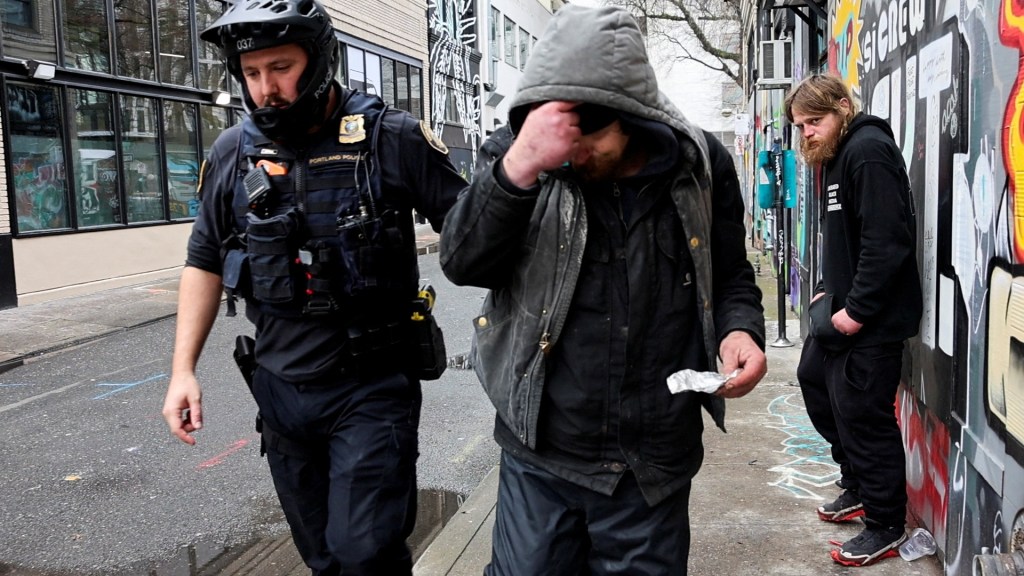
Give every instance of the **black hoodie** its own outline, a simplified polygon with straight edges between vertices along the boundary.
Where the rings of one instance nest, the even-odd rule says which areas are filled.
[[[855,340],[860,344],[898,342],[917,334],[922,313],[922,297],[916,255],[916,212],[903,158],[888,124],[880,118],[861,113],[853,119],[834,159],[825,165],[820,199],[823,232],[822,271],[824,292],[833,295],[834,312],[845,306],[849,317],[864,325]]]

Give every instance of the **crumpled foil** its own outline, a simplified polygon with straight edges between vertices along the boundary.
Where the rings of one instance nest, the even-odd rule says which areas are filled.
[[[729,380],[737,376],[742,371],[738,368],[728,375],[715,372],[701,372],[688,369],[684,369],[670,375],[667,380],[667,384],[671,393],[675,394],[685,391],[691,391],[711,393],[716,391]]]

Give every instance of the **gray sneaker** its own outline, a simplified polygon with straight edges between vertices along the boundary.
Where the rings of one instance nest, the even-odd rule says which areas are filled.
[[[863,517],[865,513],[862,502],[858,494],[851,490],[845,490],[835,501],[818,507],[817,511],[820,519],[829,522],[845,522],[859,517]]]

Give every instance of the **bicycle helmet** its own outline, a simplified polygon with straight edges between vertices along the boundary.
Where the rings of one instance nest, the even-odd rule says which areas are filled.
[[[244,107],[263,134],[273,140],[286,140],[304,137],[311,127],[323,120],[339,61],[339,47],[330,16],[321,4],[314,0],[240,0],[233,4],[208,28],[201,33],[201,39],[219,45],[229,71],[242,85]],[[294,43],[301,46],[307,53],[309,61],[299,80],[297,88],[299,95],[291,105],[282,108],[270,107],[258,107],[251,97],[241,70],[240,54]]]

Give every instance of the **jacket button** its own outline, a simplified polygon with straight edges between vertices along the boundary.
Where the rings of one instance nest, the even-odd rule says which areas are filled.
[[[486,318],[487,317],[481,317],[477,319],[477,323],[479,327],[483,328],[487,326],[488,322]]]
[[[711,310],[712,306],[711,300],[709,299],[705,299],[704,304],[704,309],[707,310]]]
[[[611,464],[610,469],[615,473],[620,473],[624,471],[624,467],[623,463],[615,462]]]
[[[690,239],[690,243],[691,247],[696,248],[700,245],[700,241],[698,237],[694,237]]]

